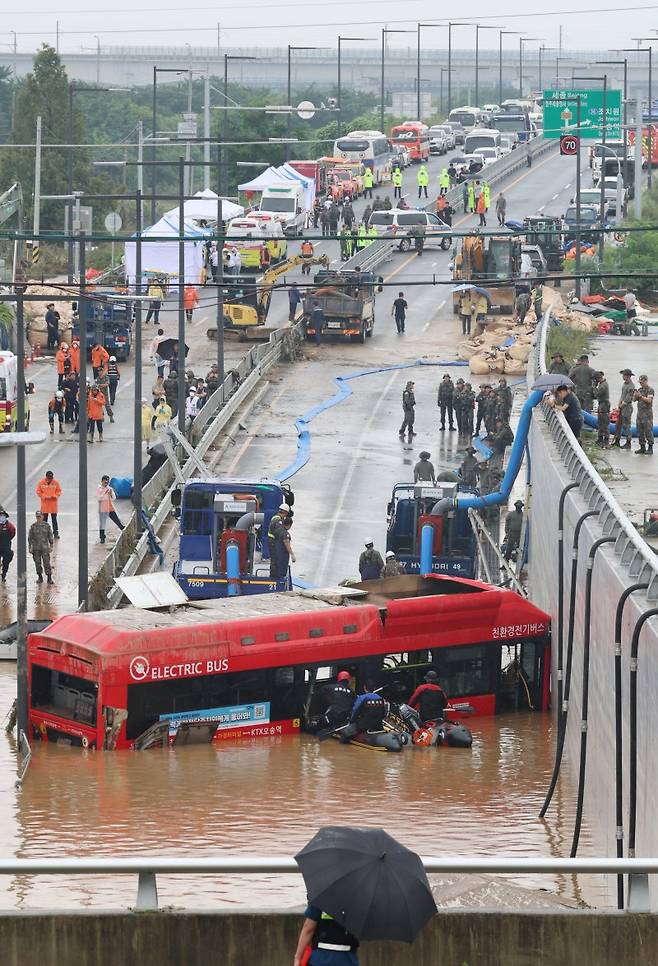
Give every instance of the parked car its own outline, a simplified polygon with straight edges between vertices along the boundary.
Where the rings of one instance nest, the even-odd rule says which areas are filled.
[[[452,239],[450,229],[435,213],[429,212],[422,209],[403,209],[379,210],[371,214],[367,227],[374,227],[380,237],[391,236],[398,240],[397,247],[404,252],[409,251],[413,244],[413,238],[410,233],[416,225],[424,225],[426,230],[425,241],[425,247],[438,247],[445,251],[451,247]]]
[[[446,137],[447,145],[447,150],[453,150],[456,146],[456,142],[455,133],[451,127],[447,124],[443,124],[438,126],[442,129]]]
[[[428,134],[430,142],[430,153],[442,155],[446,153],[448,149],[447,138],[442,126],[435,125],[429,128]]]
[[[451,128],[454,132],[456,145],[463,144],[466,134],[466,132],[461,123],[452,121],[447,121],[443,123]]]
[[[567,208],[562,220],[564,241],[569,242],[575,238],[577,229],[579,229],[582,242],[598,242],[600,225],[599,208],[593,205],[580,205],[580,217],[578,221],[578,211],[575,205]]]
[[[517,146],[517,140],[516,135],[510,134],[501,135],[500,142],[500,147],[501,155],[506,155],[512,152]]]
[[[473,174],[478,173],[484,166],[484,158],[478,153],[468,155],[464,155],[462,159],[462,163],[468,172],[468,173]]]

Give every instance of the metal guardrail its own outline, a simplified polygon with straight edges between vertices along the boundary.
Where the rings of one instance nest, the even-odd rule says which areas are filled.
[[[252,346],[234,370],[241,380],[237,388],[233,374],[229,374],[223,383],[209,399],[192,424],[192,440],[196,441],[195,452],[202,459],[221,430],[235,414],[239,407],[258,383],[261,377],[279,358],[286,339],[297,333],[299,325],[284,327],[271,334],[268,343]],[[95,585],[99,582],[106,585],[107,602],[111,608],[118,607],[123,594],[113,583],[115,577],[134,575],[149,549],[148,535],[145,531],[133,547],[137,513],[133,511],[126,527],[90,584],[90,597],[95,591]],[[170,512],[174,475],[172,467],[166,462],[143,488],[143,504],[147,509],[157,506],[151,521],[156,533]],[[185,479],[192,477],[194,470],[193,460],[187,459],[180,468]]]
[[[629,578],[648,583],[647,600],[658,600],[658,559],[625,514],[575,438],[562,413],[546,406],[539,406],[540,410],[550,431],[559,454],[571,478],[579,484],[579,491],[588,508],[599,511],[598,520],[604,535],[615,537],[614,550],[620,560],[620,565],[627,570]],[[529,381],[546,372],[546,349],[549,330],[555,322],[549,310],[542,318],[534,352],[534,366],[528,368]]]
[[[157,875],[281,875],[300,874],[299,868],[293,858],[268,856],[254,857],[229,856],[222,858],[197,858],[191,859],[166,857],[21,859],[0,860],[0,875],[18,876],[55,875],[75,876],[138,875],[138,889],[134,911],[158,911]],[[658,858],[549,858],[502,856],[494,859],[477,857],[443,857],[421,857],[425,870],[428,874],[488,874],[492,875],[559,874],[634,875],[645,876],[658,874]],[[631,912],[644,911],[638,908],[628,908]]]

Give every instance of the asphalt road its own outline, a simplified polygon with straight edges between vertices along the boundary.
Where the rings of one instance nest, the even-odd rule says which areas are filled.
[[[458,465],[460,459],[455,440],[436,433],[435,397],[440,371],[429,368],[375,375],[354,382],[352,397],[314,422],[311,462],[292,481],[298,496],[294,541],[300,559],[295,572],[314,582],[336,580],[353,573],[364,538],[371,535],[383,546],[386,506],[394,481],[408,480],[419,449],[429,448],[436,465]],[[333,377],[360,369],[420,359],[451,359],[458,339],[458,325],[451,311],[450,288],[448,275],[449,253],[427,248],[422,258],[396,252],[383,268],[388,285],[378,297],[376,333],[365,346],[342,344],[305,347],[305,362],[276,370],[265,405],[249,419],[246,433],[228,453],[219,469],[222,475],[273,476],[294,458],[296,439],[293,419],[334,392]],[[38,503],[33,489],[47,469],[52,469],[64,489],[60,511],[61,540],[54,551],[55,587],[36,585],[29,560],[29,616],[46,617],[74,608],[77,598],[77,437],[63,436],[56,435],[27,450],[28,523]],[[102,549],[97,541],[95,487],[102,474],[132,475],[132,408],[134,370],[130,361],[123,366],[116,406],[116,424],[105,426],[105,441],[88,448],[90,571],[102,561]],[[543,210],[560,213],[569,200],[575,175],[573,160],[552,155],[514,177],[505,187],[508,217],[521,217]],[[214,320],[214,295],[207,290],[201,292],[201,305],[187,331],[191,350],[187,364],[203,376],[217,354],[205,333]],[[46,406],[56,382],[53,360],[31,364],[26,373],[37,389],[31,398],[32,428],[47,428]],[[411,447],[399,443],[400,397],[406,378],[416,378],[418,436]],[[0,451],[0,501],[16,519],[16,464],[14,451]],[[406,335],[397,336],[390,312],[397,290],[403,290],[410,305]],[[267,324],[283,325],[288,315],[286,291],[276,291]],[[12,580],[0,590],[0,619],[13,620],[15,594]],[[403,189],[411,205],[416,198],[416,167],[405,170]],[[178,313],[174,307],[163,310],[161,321],[167,335],[176,335]],[[324,240],[315,247],[339,264],[338,243]],[[432,158],[429,181],[436,194],[438,173],[447,159]],[[227,368],[244,353],[242,344],[227,342]],[[149,398],[154,372],[147,362],[143,370],[144,396]],[[154,328],[144,327],[143,347],[145,361]],[[460,216],[455,223],[459,227],[476,225],[476,218]],[[129,516],[130,504],[119,505],[119,516]],[[298,270],[285,277],[302,279]],[[359,201],[357,215],[366,204]],[[382,197],[393,189],[381,189]]]

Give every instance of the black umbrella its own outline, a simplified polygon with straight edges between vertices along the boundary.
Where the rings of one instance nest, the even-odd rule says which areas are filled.
[[[310,903],[330,915],[360,940],[385,939],[412,942],[426,923],[437,911],[425,871],[419,856],[399,843],[383,830],[345,827],[325,827],[294,857],[304,877]]]
[[[560,386],[565,386],[569,388],[574,388],[574,383],[569,376],[558,373],[546,373],[538,377],[531,390],[545,391],[555,389]]]
[[[174,347],[178,345],[179,340],[172,338],[162,339],[158,344],[157,349],[158,355],[163,359],[171,359],[174,354]],[[185,344],[185,356],[187,356],[189,352],[189,347]]]

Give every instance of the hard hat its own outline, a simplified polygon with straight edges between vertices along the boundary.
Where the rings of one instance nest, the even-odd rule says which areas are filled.
[[[279,505],[279,511],[282,512],[280,511],[290,512],[290,509],[288,505],[289,504],[283,503]]]
[[[370,547],[374,545],[374,541],[371,539],[369,539],[365,541],[365,545],[366,547]]]
[[[112,354],[109,358],[109,362],[110,361],[116,362],[116,357],[113,355]]]
[[[351,674],[347,671],[340,671],[337,676],[337,680],[338,682],[345,681],[349,681],[351,676],[349,675]]]
[[[58,389],[55,393],[55,397],[58,399],[62,399],[64,396],[64,395],[63,391],[59,390]]]
[[[390,550],[386,552],[385,557],[386,559],[393,558],[395,557],[395,553],[392,551]]]

